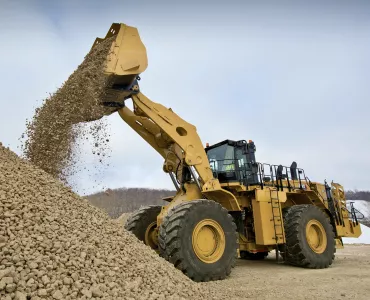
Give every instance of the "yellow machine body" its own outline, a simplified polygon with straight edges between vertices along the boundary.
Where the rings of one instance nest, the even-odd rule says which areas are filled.
[[[221,183],[210,164],[206,151],[200,139],[195,126],[185,121],[171,109],[152,101],[139,91],[137,80],[138,76],[148,67],[146,51],[136,28],[125,25],[114,23],[104,39],[96,39],[94,46],[106,39],[115,37],[111,52],[107,58],[106,74],[112,77],[114,83],[120,83],[127,88],[116,90],[107,90],[108,99],[117,103],[117,110],[122,119],[164,158],[163,170],[170,175],[177,189],[176,196],[164,199],[170,202],[161,211],[157,217],[157,226],[159,227],[170,210],[183,203],[201,199],[210,199],[220,204],[231,214],[249,209],[252,213],[244,218],[251,220],[250,225],[244,233],[239,233],[239,250],[245,250],[250,252],[267,251],[274,249],[286,241],[284,230],[283,210],[290,206],[306,204],[315,206],[321,209],[330,219],[335,231],[336,247],[342,247],[341,237],[358,237],[362,233],[359,224],[347,210],[343,187],[338,184],[332,183],[331,189],[333,198],[328,199],[326,185],[309,181],[307,177],[294,180],[288,176],[277,183],[277,178],[270,177],[271,182],[264,182],[263,177],[258,185],[247,185],[240,182],[233,182]],[[313,222],[307,229],[307,236],[312,236],[310,243],[314,244],[316,239],[320,239],[320,227]],[[199,229],[199,236],[211,239],[213,234],[218,234],[217,225],[213,225],[214,231]],[[125,105],[125,100],[133,100],[133,111]],[[198,250],[200,257],[209,250]],[[330,206],[331,202],[334,206],[336,216],[332,215],[334,211]],[[186,178],[185,172],[192,174]],[[318,246],[315,251],[321,251]],[[207,248],[200,244],[200,248]]]

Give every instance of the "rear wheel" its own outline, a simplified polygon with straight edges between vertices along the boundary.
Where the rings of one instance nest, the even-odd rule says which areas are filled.
[[[139,209],[130,216],[126,222],[125,226],[124,226],[126,230],[131,231],[136,237],[154,250],[158,250],[157,216],[158,216],[162,208],[161,206],[148,206]]]
[[[159,229],[159,247],[161,255],[168,260],[189,277],[195,281],[206,281],[224,279],[229,275],[236,259],[237,253],[237,241],[238,237],[233,219],[221,205],[213,201],[207,200],[195,200],[180,204],[172,209],[164,219]]]
[[[333,228],[327,215],[320,209],[313,205],[295,205],[284,210],[284,225],[286,240],[286,244],[282,247],[283,252],[282,255],[286,260],[290,264],[302,267],[319,269],[322,268],[326,268],[332,264],[335,251],[335,242]]]

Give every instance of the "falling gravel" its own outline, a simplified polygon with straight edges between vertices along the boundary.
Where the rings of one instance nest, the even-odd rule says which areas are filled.
[[[219,299],[219,295],[213,295],[206,286],[193,282],[137,239],[134,235],[126,231],[107,215],[78,196],[53,177],[5,148],[0,144],[0,300],[16,299],[20,300],[29,299],[35,300],[46,299],[201,299]]]
[[[109,148],[106,132],[106,123],[102,117],[112,113],[112,108],[105,107],[100,104],[106,88],[110,85],[110,77],[104,74],[107,58],[114,38],[110,38],[95,46],[86,56],[83,62],[61,87],[43,102],[42,106],[36,109],[33,119],[26,124],[25,141],[23,147],[24,156],[34,164],[65,183],[69,182],[67,178],[77,172],[74,168],[78,160],[78,144],[85,136],[92,135],[94,139],[94,144],[98,145],[99,151],[95,151],[103,158],[104,151]],[[95,126],[85,126],[83,122],[96,121]]]

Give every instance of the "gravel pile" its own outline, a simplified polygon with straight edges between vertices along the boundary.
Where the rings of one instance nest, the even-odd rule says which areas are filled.
[[[215,298],[219,299],[219,295],[213,295],[204,285],[193,282],[137,239],[130,233],[126,231],[107,215],[75,194],[50,175],[14,154],[0,144],[0,300],[73,299],[206,299]]]
[[[33,119],[26,124],[27,128],[23,137],[27,138],[23,146],[24,155],[35,165],[67,184],[67,178],[77,172],[73,167],[77,164],[78,144],[87,135],[92,135],[94,143],[99,149],[94,149],[94,153],[98,154],[103,158],[104,150],[109,148],[106,130],[106,122],[100,118],[111,113],[112,109],[100,105],[106,87],[110,85],[110,78],[103,73],[107,59],[114,37],[95,46],[86,56],[84,60],[61,87],[53,94],[44,101],[41,107],[36,109]],[[88,122],[94,120],[100,120],[93,126],[85,126],[80,122]]]

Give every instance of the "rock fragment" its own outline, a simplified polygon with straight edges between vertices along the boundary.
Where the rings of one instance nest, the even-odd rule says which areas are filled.
[[[63,299],[63,295],[61,291],[59,290],[55,291],[52,295],[53,299],[59,300]]]
[[[27,300],[27,295],[21,292],[17,291],[15,294],[15,298],[13,299],[18,300]]]

